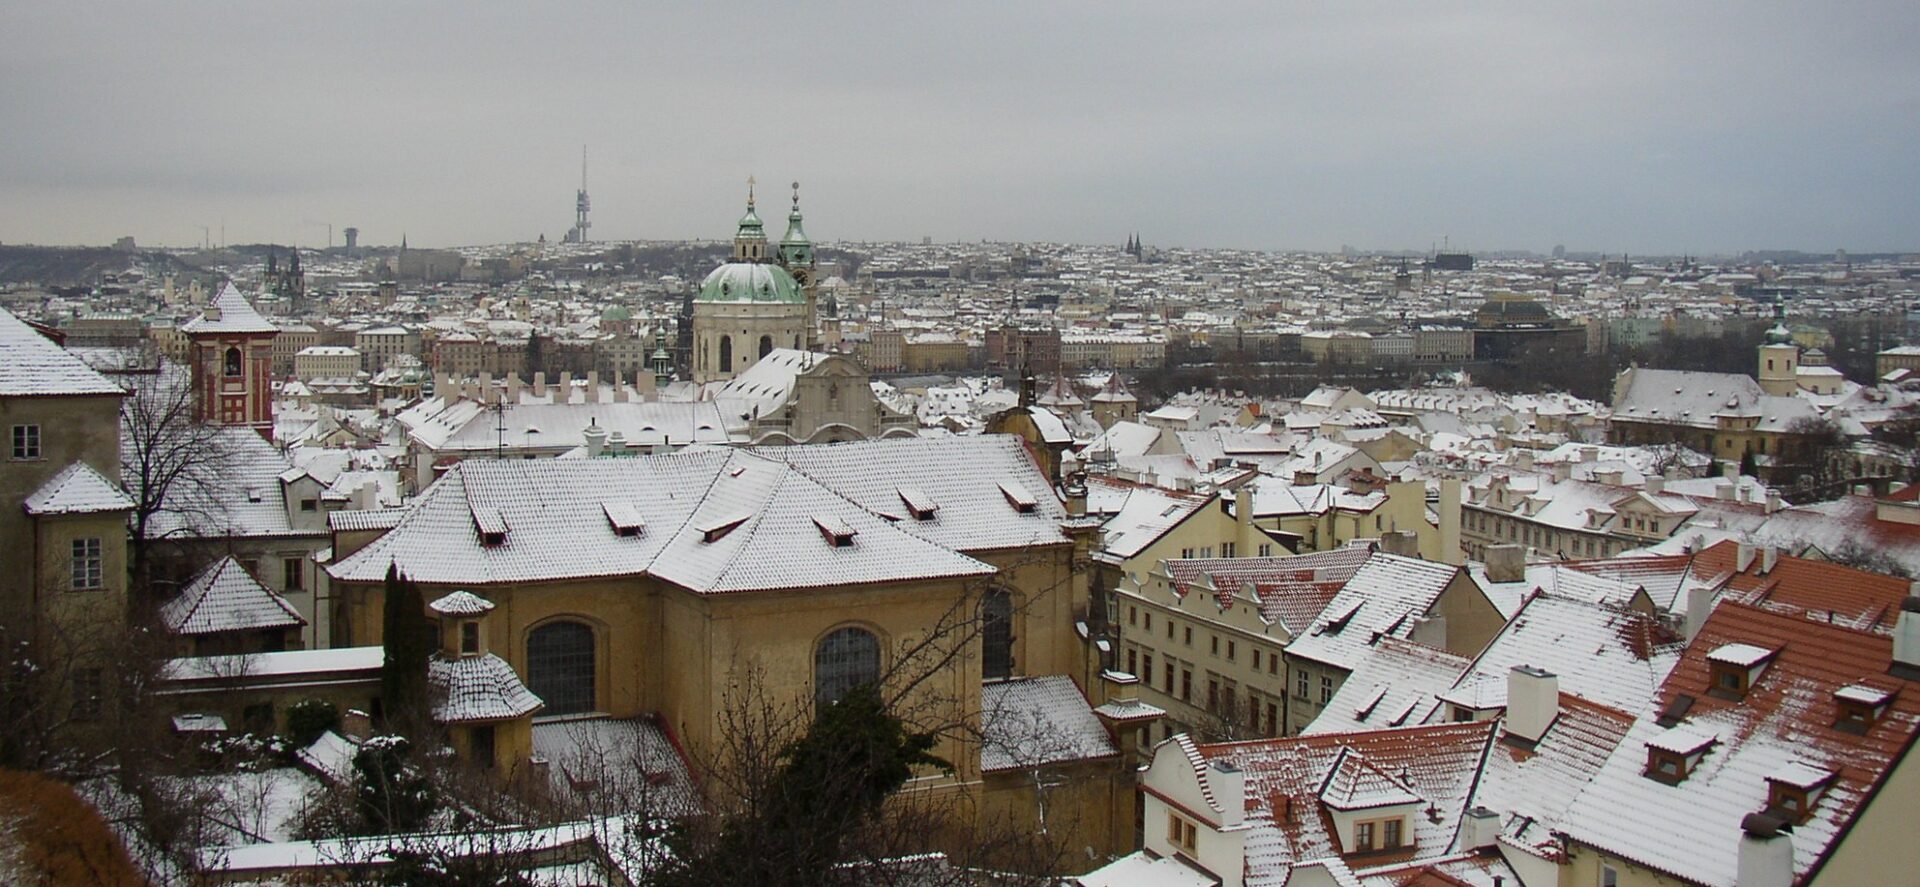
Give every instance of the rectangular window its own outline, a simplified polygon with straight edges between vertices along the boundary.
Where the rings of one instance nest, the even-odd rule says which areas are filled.
[[[1618,870],[1612,866],[1603,863],[1600,867],[1599,874],[1599,887],[1619,887],[1620,879]]]
[[[1361,822],[1354,825],[1354,843],[1353,852],[1366,852],[1373,849],[1375,825],[1373,822]]]
[[[1267,557],[1272,555],[1272,547],[1270,543],[1261,543],[1258,547],[1258,555],[1262,557]]]
[[[290,557],[283,560],[283,591],[299,591],[304,589],[304,582],[303,559],[296,557]]]
[[[1309,676],[1307,671],[1303,670],[1296,670],[1296,697],[1304,700],[1309,698]]]
[[[478,654],[480,646],[480,626],[478,621],[470,620],[461,623],[461,635],[460,646],[462,654]]]
[[[1208,682],[1207,704],[1209,711],[1218,711],[1220,707],[1220,689],[1218,681],[1210,679]]]
[[[1143,624],[1143,628],[1149,632],[1152,628],[1152,613],[1148,611],[1142,614]]]
[[[102,539],[95,537],[74,539],[71,544],[70,577],[70,587],[75,590],[91,590],[103,588],[103,556]]]
[[[1277,716],[1277,704],[1269,701],[1266,705],[1268,733],[1269,736],[1276,736],[1280,735],[1279,724]]]
[[[1230,638],[1227,643],[1227,657],[1228,661],[1236,661],[1236,642]]]
[[[1251,654],[1253,670],[1259,670],[1261,665],[1261,651],[1254,649]]]
[[[1210,639],[1210,653],[1217,657],[1220,652],[1220,639],[1218,635],[1212,635]]]
[[[1278,653],[1268,653],[1268,673],[1271,675],[1277,675],[1277,667],[1281,658]]]
[[[11,434],[11,455],[14,460],[34,460],[42,458],[40,425],[35,424],[12,425]]]
[[[1166,635],[1169,640],[1172,640],[1175,636],[1175,625],[1170,618],[1166,625]]]
[[[1174,695],[1176,670],[1175,663],[1171,660],[1167,660],[1164,664],[1164,670],[1163,681],[1166,694],[1170,696]]]
[[[1388,819],[1384,824],[1383,834],[1384,840],[1383,846],[1390,849],[1399,847],[1401,843],[1402,819]]]
[[[1184,641],[1185,645],[1191,647],[1193,644],[1193,630],[1191,626],[1187,626],[1184,630]]]
[[[1128,608],[1128,624],[1131,626],[1137,625],[1137,608],[1130,605]]]
[[[1329,702],[1334,694],[1334,686],[1332,677],[1323,675],[1321,678],[1321,686],[1320,701],[1323,705]]]
[[[1192,702],[1192,673],[1190,669],[1182,669],[1181,697],[1183,701]]]
[[[1232,542],[1226,542],[1221,545],[1221,556],[1227,558],[1232,558],[1236,556],[1236,543]]]
[[[1127,672],[1130,674],[1137,674],[1137,650],[1131,649],[1127,649]]]

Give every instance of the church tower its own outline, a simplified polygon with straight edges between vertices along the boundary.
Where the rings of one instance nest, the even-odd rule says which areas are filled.
[[[691,338],[689,360],[693,382],[701,384],[731,380],[776,349],[800,350],[812,347],[812,287],[803,287],[789,270],[785,256],[805,257],[807,271],[812,269],[811,248],[797,228],[797,201],[794,226],[780,254],[770,255],[764,229],[755,207],[753,180],[749,179],[748,209],[737,225],[732,258],[709,274],[701,284],[690,309]]]
[[[1769,395],[1786,396],[1795,394],[1798,389],[1798,369],[1800,350],[1793,342],[1780,310],[1776,307],[1776,324],[1767,331],[1763,343],[1758,350],[1757,376],[1760,387]]]
[[[778,254],[780,264],[789,272],[805,293],[806,311],[806,332],[805,349],[809,351],[818,350],[818,284],[813,246],[804,231],[802,214],[799,208],[798,181],[792,183],[792,208],[788,217],[789,226],[779,245]]]
[[[201,314],[181,327],[189,341],[191,381],[194,388],[197,420],[214,424],[251,427],[269,439],[274,425],[270,381],[272,342],[279,329],[264,319],[229,281]]]

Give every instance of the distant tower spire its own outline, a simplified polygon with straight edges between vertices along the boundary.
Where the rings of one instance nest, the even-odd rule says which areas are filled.
[[[587,148],[583,144],[582,153],[582,171],[581,184],[576,196],[576,221],[574,226],[565,237],[565,242],[584,243],[588,238],[587,232],[591,225],[588,216],[590,208],[590,201],[587,189]]]

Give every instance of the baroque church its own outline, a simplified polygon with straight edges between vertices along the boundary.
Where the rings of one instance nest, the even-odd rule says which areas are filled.
[[[797,182],[793,186],[793,201],[785,235],[771,252],[757,208],[750,178],[747,209],[737,226],[731,259],[711,272],[702,283],[691,305],[691,365],[693,380],[700,384],[733,379],[776,349],[815,351],[817,284],[813,246],[803,230]]]

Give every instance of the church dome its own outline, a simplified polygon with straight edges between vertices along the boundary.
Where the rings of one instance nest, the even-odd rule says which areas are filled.
[[[760,263],[732,262],[720,266],[708,275],[702,284],[696,301],[712,303],[779,303],[800,304],[806,301],[797,283],[790,273],[777,265]]]
[[[622,305],[612,305],[604,310],[601,319],[605,322],[623,322],[632,320],[631,310]]]

